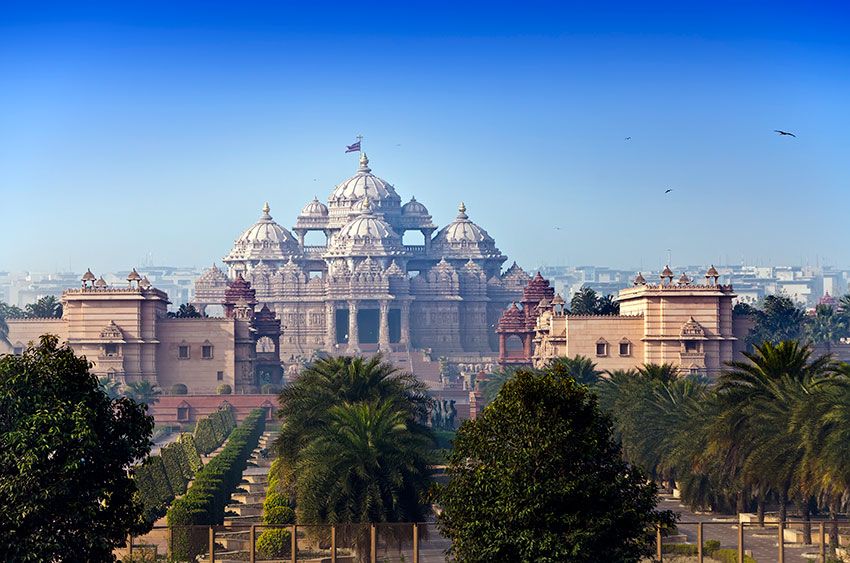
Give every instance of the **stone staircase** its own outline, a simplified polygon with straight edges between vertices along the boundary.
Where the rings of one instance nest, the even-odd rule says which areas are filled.
[[[239,490],[231,495],[231,502],[227,505],[224,526],[231,531],[220,531],[216,533],[216,547],[215,559],[216,563],[245,562],[250,549],[250,525],[262,524],[262,509],[268,485],[268,475],[273,458],[272,444],[278,433],[267,430],[260,438],[257,446],[250,456],[247,468],[243,471],[242,480],[239,485]],[[263,458],[261,452],[265,448],[269,457]],[[198,562],[208,562],[210,557],[203,557]]]

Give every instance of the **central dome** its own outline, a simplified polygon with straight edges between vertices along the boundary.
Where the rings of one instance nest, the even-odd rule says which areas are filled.
[[[329,198],[329,202],[345,205],[345,202],[353,203],[363,198],[367,197],[373,201],[378,203],[380,207],[398,207],[400,203],[400,198],[392,185],[371,173],[367,155],[363,152],[360,157],[360,165],[355,175],[337,185]],[[394,202],[390,205],[385,205],[384,202]]]
[[[363,198],[357,205],[360,213],[340,229],[332,238],[329,248],[329,254],[340,255],[390,255],[403,253],[401,238],[386,221],[372,211],[372,204],[370,198]]]

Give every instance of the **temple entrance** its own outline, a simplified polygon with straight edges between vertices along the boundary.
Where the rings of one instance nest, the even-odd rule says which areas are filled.
[[[390,343],[399,343],[401,340],[401,309],[390,309],[388,317],[389,325],[389,337]]]
[[[358,338],[359,342],[363,344],[377,344],[379,337],[380,311],[377,309],[362,309],[357,312]]]
[[[349,340],[348,328],[349,328],[349,309],[336,309],[335,314],[335,331],[336,343],[341,344],[348,344]]]

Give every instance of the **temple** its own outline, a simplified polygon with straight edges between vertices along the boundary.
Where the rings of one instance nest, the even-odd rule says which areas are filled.
[[[530,277],[515,263],[503,273],[501,268],[506,259],[491,236],[468,217],[466,206],[461,202],[455,220],[438,231],[426,206],[414,197],[404,204],[393,186],[372,173],[367,155],[362,153],[356,174],[336,186],[324,204],[316,197],[301,210],[291,231],[275,222],[266,203],[258,221],[237,238],[230,252],[223,259],[227,272],[213,266],[197,280],[194,305],[201,311],[224,302],[227,285],[235,279],[246,279],[255,290],[258,303],[268,307],[284,324],[279,350],[284,360],[310,356],[316,352],[341,353],[424,350],[434,356],[445,356],[461,361],[494,361],[499,343],[493,330],[505,306],[519,298]],[[403,239],[412,235],[419,236],[418,244],[406,244]],[[323,244],[307,244],[308,237],[318,237]]]

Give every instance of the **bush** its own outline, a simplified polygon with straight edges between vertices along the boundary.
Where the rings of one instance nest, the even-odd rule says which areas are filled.
[[[203,465],[203,463],[197,449],[193,436],[188,433],[182,433],[177,441],[185,451],[186,459],[191,471],[191,475],[194,475]]]
[[[261,557],[266,558],[277,558],[289,556],[291,549],[291,533],[289,529],[276,528],[264,530],[257,539],[256,550]]]
[[[261,386],[261,394],[279,394],[283,386],[274,384],[265,384]]]
[[[288,499],[278,492],[270,490],[267,494],[264,503],[263,507],[264,511],[276,507],[289,507],[290,504]]]
[[[212,414],[199,420],[196,424],[194,434],[194,438],[197,450],[200,454],[207,455],[221,445],[236,425],[232,408],[220,409]]]
[[[216,393],[219,395],[228,395],[232,394],[232,387],[228,384],[220,384],[216,389]]]
[[[191,476],[183,447],[176,442],[172,442],[161,449],[160,456],[162,459],[170,486],[175,495],[179,495],[185,492],[188,480]]]
[[[187,385],[180,383],[178,383],[171,386],[170,391],[170,395],[186,395],[188,392]]]
[[[134,468],[134,479],[139,497],[144,506],[143,516],[146,522],[152,523],[164,514],[169,503],[174,499],[175,495],[169,482],[164,464],[160,456],[149,456],[143,464]]]
[[[167,514],[169,526],[173,526],[173,557],[179,560],[192,559],[205,550],[204,537],[194,533],[188,526],[207,525],[222,525],[225,509],[231,493],[238,486],[250,455],[257,445],[265,423],[265,410],[259,409],[253,411],[237,429],[232,432],[224,448],[197,473],[193,482],[186,494],[173,503]],[[232,412],[219,411],[209,418],[218,418],[220,423],[229,425],[233,419]]]
[[[721,545],[719,540],[708,540],[704,542],[703,552],[705,556],[710,556],[714,553],[719,550]]]
[[[737,549],[718,549],[711,554],[711,558],[721,562],[722,563],[737,563],[738,559],[738,553]],[[746,563],[756,563],[755,559],[745,554],[744,561]]]
[[[662,553],[667,554],[680,555],[684,555],[688,556],[697,555],[698,553],[697,545],[691,544],[662,544]]]
[[[290,506],[273,506],[268,508],[264,508],[263,517],[263,523],[269,525],[287,525],[295,523],[295,512]]]

